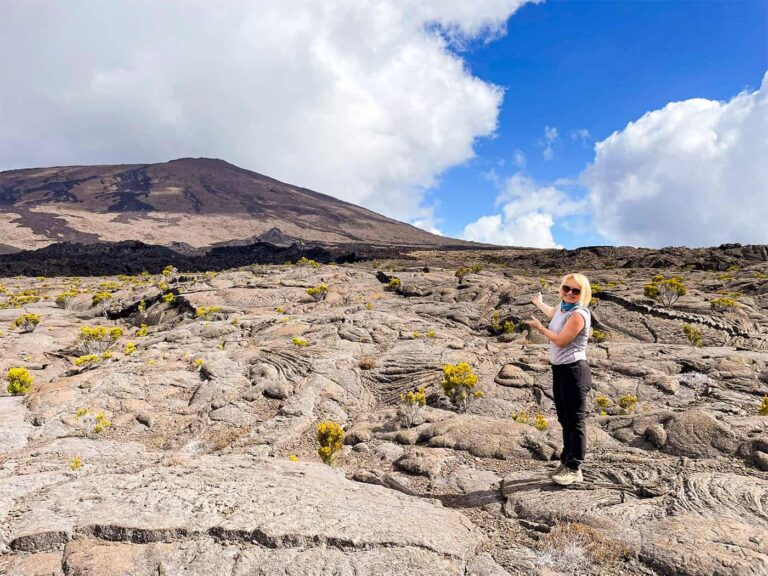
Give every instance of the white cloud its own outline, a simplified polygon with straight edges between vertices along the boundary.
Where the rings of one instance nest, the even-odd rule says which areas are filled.
[[[540,143],[544,147],[543,156],[544,160],[551,160],[554,155],[553,145],[560,138],[556,127],[545,126],[544,131],[544,136]]]
[[[580,142],[585,143],[589,141],[592,137],[588,129],[583,128],[581,129],[575,130],[571,132],[571,138]]]
[[[614,242],[640,246],[686,245],[691,246],[715,245],[726,242],[765,243],[768,239],[766,224],[768,220],[768,73],[760,89],[752,92],[744,92],[725,102],[697,99],[671,103],[661,109],[648,113],[595,145],[595,159],[581,177],[589,191],[593,215],[600,232]]]
[[[513,162],[517,168],[521,170],[526,168],[527,160],[525,153],[518,149],[517,149],[513,153]]]
[[[552,228],[555,224],[555,219],[582,213],[586,207],[583,202],[572,199],[564,192],[552,186],[539,186],[530,178],[521,174],[516,174],[506,180],[503,191],[497,196],[496,203],[502,213],[482,217],[466,226],[461,237],[465,239],[494,244],[549,248],[562,247],[554,240]]]
[[[6,0],[0,6],[0,52],[14,56],[0,60],[0,76],[5,83],[0,94],[0,169],[65,164],[156,162],[183,156],[217,156],[241,166],[361,204],[398,218],[422,218],[424,190],[434,184],[441,172],[472,157],[475,139],[494,134],[503,93],[500,88],[474,77],[450,45],[471,39],[488,40],[502,34],[507,20],[527,0],[448,0],[438,3],[421,0],[297,0],[292,2],[250,1],[211,2],[199,0],[158,2],[143,0],[121,3],[75,0],[69,2]]]

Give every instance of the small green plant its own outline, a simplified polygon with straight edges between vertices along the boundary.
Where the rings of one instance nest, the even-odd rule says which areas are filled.
[[[464,412],[469,408],[473,401],[484,396],[483,392],[479,389],[478,382],[478,377],[473,373],[469,364],[465,362],[460,362],[456,364],[448,364],[443,367],[443,380],[441,384],[443,391],[454,406],[460,411]]]
[[[465,266],[460,266],[455,272],[455,276],[457,279],[459,284],[463,284],[466,277],[471,273],[472,273],[472,269]]]
[[[729,282],[734,279],[733,278],[733,274],[729,273],[722,273],[717,275],[717,279],[724,282]]]
[[[546,430],[549,426],[548,420],[546,418],[543,414],[536,414],[534,423],[534,427],[539,430],[542,431]]]
[[[278,313],[281,314],[285,314],[286,312],[284,308],[282,307],[278,307],[274,310]]]
[[[436,338],[437,334],[434,330],[430,330],[425,333],[425,337],[430,338]]]
[[[302,256],[296,263],[297,266],[309,266],[313,268],[320,268],[322,264],[312,259],[307,259],[306,257]]]
[[[316,427],[316,437],[319,444],[318,454],[323,462],[332,467],[336,454],[341,450],[344,436],[344,432],[341,426],[335,422],[329,420],[318,423]]]
[[[637,406],[638,398],[634,395],[630,394],[626,394],[619,397],[618,404],[621,410],[621,414],[629,414],[635,412]]]
[[[36,289],[28,289],[13,293],[7,303],[1,306],[5,308],[13,308],[26,306],[26,305],[39,302],[41,297]]]
[[[169,277],[177,273],[179,271],[172,265],[167,265],[167,266],[163,268],[162,272],[162,276]]]
[[[95,306],[105,303],[109,300],[113,298],[112,294],[106,291],[102,291],[92,295],[92,305]]]
[[[162,296],[163,301],[168,304],[173,304],[175,301],[175,294],[172,292],[168,292]]]
[[[133,342],[128,342],[124,345],[123,352],[126,355],[131,355],[135,353],[136,351],[136,344]]]
[[[415,339],[419,339],[421,336],[420,332],[416,331],[415,330],[412,334],[413,338]]]
[[[530,415],[525,409],[513,415],[513,419],[516,423],[523,424],[527,424],[530,419]]]
[[[33,383],[33,378],[27,369],[22,367],[12,367],[8,369],[7,376],[7,392],[13,395],[23,395],[28,392]]]
[[[69,467],[72,472],[78,472],[82,467],[82,461],[80,456],[74,456],[70,461]]]
[[[12,328],[18,328],[20,333],[32,333],[37,327],[41,320],[40,314],[26,313],[16,318],[12,324]]]
[[[85,355],[92,354],[100,354],[104,352],[114,344],[123,334],[123,329],[119,327],[113,327],[108,329],[103,326],[96,326],[94,327],[84,326],[80,328],[77,341],[77,346],[81,353]]]
[[[101,359],[99,355],[93,354],[86,354],[75,358],[73,362],[77,367],[84,368],[95,366]]]
[[[591,338],[593,342],[600,343],[605,341],[607,337],[607,335],[605,332],[598,329],[593,329],[592,331]]]
[[[196,358],[192,363],[194,367],[196,370],[200,370],[204,364],[204,360],[201,358]]]
[[[69,308],[76,296],[80,294],[80,290],[74,287],[57,294],[55,299],[56,305],[60,308]]]
[[[594,398],[595,404],[601,409],[601,415],[605,410],[605,409],[609,407],[611,403],[610,399],[603,395],[599,394]]]
[[[514,333],[517,327],[517,326],[514,322],[510,321],[505,321],[502,326],[502,333],[506,334],[510,334]]]
[[[97,414],[88,408],[79,408],[75,413],[76,418],[80,421],[83,427],[86,437],[89,437],[93,434],[101,434],[103,431],[112,426],[112,422],[101,412]]]
[[[199,306],[196,311],[196,317],[200,319],[206,320],[210,320],[213,315],[219,313],[222,309],[218,306]]]
[[[374,308],[375,307],[373,302],[367,302],[366,305],[366,309],[369,310],[373,310]]]
[[[399,278],[392,277],[387,284],[384,289],[388,291],[396,292],[400,290],[401,286],[401,282]]]
[[[479,274],[482,270],[482,265],[478,263],[474,263],[470,268],[471,272],[475,274]]]
[[[146,324],[141,324],[139,328],[137,329],[136,334],[137,337],[143,337],[147,336],[148,332],[148,328]]]
[[[405,393],[401,393],[400,398],[403,405],[402,411],[406,426],[410,428],[417,422],[426,404],[426,396],[424,388],[420,387],[415,390],[410,390]]]
[[[766,395],[763,399],[761,404],[758,408],[758,414],[761,416],[768,416],[768,395]]]
[[[298,336],[293,336],[292,339],[292,343],[296,346],[301,347],[305,347],[309,346],[309,342],[305,339]]]
[[[680,297],[687,293],[687,289],[683,281],[682,277],[678,276],[667,278],[661,275],[657,275],[652,278],[650,283],[646,284],[644,288],[644,293],[646,297],[656,300],[665,307],[672,307]]]
[[[683,332],[690,344],[695,347],[702,347],[702,332],[700,328],[684,323],[682,327]]]
[[[317,286],[311,287],[306,290],[307,294],[313,297],[314,301],[320,301],[324,300],[327,295],[328,290],[328,286],[325,284],[320,284]]]
[[[137,309],[140,314],[144,314],[146,312],[147,306],[146,302],[143,298],[139,303],[137,307]]]
[[[601,284],[597,283],[592,283],[591,286],[592,292],[593,294],[599,292],[603,291],[603,288]]]
[[[710,308],[717,311],[724,312],[736,309],[738,306],[737,301],[731,298],[727,297],[720,297],[714,299],[710,301]]]
[[[299,460],[298,456],[294,454],[290,454],[289,456],[289,460],[292,462],[298,462]]]

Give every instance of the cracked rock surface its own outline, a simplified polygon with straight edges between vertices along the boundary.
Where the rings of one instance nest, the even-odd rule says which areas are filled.
[[[768,285],[766,264],[721,251],[716,261],[697,254],[699,269],[654,268],[654,262],[602,261],[599,251],[585,255],[585,272],[598,287],[593,304],[594,327],[602,333],[588,350],[593,376],[587,423],[589,448],[583,484],[561,489],[549,482],[563,444],[554,409],[546,343],[519,326],[531,313],[530,296],[541,289],[552,304],[561,275],[545,252],[414,252],[406,259],[338,266],[258,266],[219,273],[71,279],[19,278],[3,279],[0,294],[0,374],[12,367],[27,367],[35,382],[25,396],[0,395],[0,574],[27,575],[428,575],[760,575],[768,573],[768,420],[757,411],[768,390]],[[462,414],[441,393],[442,366],[468,361],[484,393]],[[644,297],[643,287],[656,274],[681,274],[689,291],[670,309]],[[85,325],[124,330],[96,361],[74,365],[81,353],[78,332]],[[314,426],[329,419],[345,428],[344,445],[330,468],[319,461]],[[427,405],[407,424],[400,394],[423,387]],[[25,311],[41,315],[34,333],[5,328]],[[683,322],[701,329],[702,347],[691,346],[682,331]],[[12,307],[11,295],[32,288],[41,299]],[[713,310],[708,301],[728,294],[737,302],[731,310]],[[458,284],[454,269],[475,263],[483,267]],[[61,306],[54,303],[58,294],[75,286],[81,292]],[[105,304],[92,305],[91,294],[106,289],[113,295]],[[326,298],[312,298],[306,289],[327,284]],[[392,276],[402,281],[399,289],[384,289]],[[713,262],[740,270],[706,269]],[[94,429],[97,415],[112,425]]]

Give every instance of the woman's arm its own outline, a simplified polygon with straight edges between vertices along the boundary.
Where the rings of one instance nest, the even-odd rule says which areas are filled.
[[[580,313],[573,313],[567,320],[561,332],[557,333],[543,326],[541,322],[532,315],[530,320],[526,322],[529,326],[537,330],[547,337],[550,341],[560,348],[567,346],[583,329],[585,325],[585,321],[583,317]]]
[[[531,298],[531,302],[543,313],[544,313],[550,321],[553,317],[556,309],[552,306],[550,306],[544,303],[540,292]]]

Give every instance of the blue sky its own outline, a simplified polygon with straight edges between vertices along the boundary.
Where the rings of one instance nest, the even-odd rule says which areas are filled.
[[[181,157],[216,157],[280,180],[322,192],[446,235],[497,244],[544,247],[604,244],[705,246],[729,242],[768,244],[768,0],[680,1],[394,0],[294,0],[282,3],[269,0],[134,0],[120,3],[95,0],[3,0],[0,4],[0,53],[14,55],[0,60],[0,96],[0,170],[46,166],[162,162]]]
[[[743,90],[756,90],[768,68],[768,1],[689,2],[639,1],[592,2],[571,0],[526,5],[509,20],[505,37],[487,44],[474,43],[463,55],[473,74],[506,88],[496,138],[481,139],[476,147],[477,158],[446,172],[431,197],[438,199],[438,227],[448,235],[459,236],[466,223],[492,211],[497,191],[484,174],[494,168],[500,176],[514,173],[513,152],[520,149],[526,156],[525,173],[542,184],[565,178],[575,179],[594,156],[593,145],[628,123],[672,101],[700,98],[728,100]],[[593,230],[577,235],[556,224],[552,232],[556,241],[567,247],[611,242]],[[545,126],[556,127],[560,138],[554,145],[552,159],[544,160],[542,144]],[[573,132],[584,129],[590,132],[589,140],[572,139]],[[579,198],[586,192],[577,185],[566,190]]]

